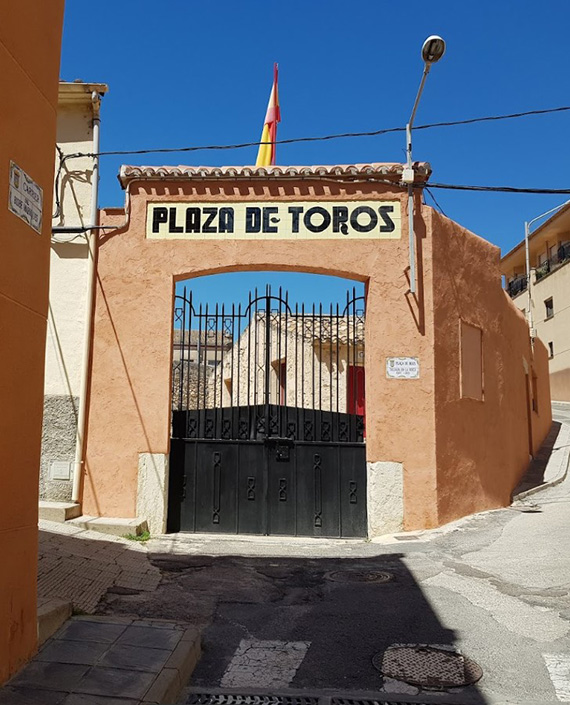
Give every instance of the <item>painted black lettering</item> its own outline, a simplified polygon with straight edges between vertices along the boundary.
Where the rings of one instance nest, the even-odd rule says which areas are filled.
[[[259,233],[261,229],[261,208],[257,207],[246,207],[246,220],[245,227],[246,233]]]
[[[217,229],[212,223],[218,212],[218,207],[203,207],[203,213],[206,217],[205,221],[202,228],[202,232],[205,233],[212,234],[217,233]]]
[[[359,206],[352,211],[350,219],[350,223],[355,232],[364,233],[372,231],[378,225],[378,217],[375,211],[370,206]],[[366,214],[369,218],[369,222],[366,224],[362,224],[358,221],[358,217],[362,214]]]
[[[186,212],[185,233],[197,233],[201,232],[200,228],[201,222],[201,213],[199,208],[195,207],[187,207]]]
[[[348,233],[348,208],[344,206],[333,206],[333,232],[340,232],[345,235],[349,234]]]
[[[276,225],[272,225],[271,223],[278,223],[280,219],[274,216],[278,213],[278,207],[263,207],[263,233],[277,233],[278,229]]]
[[[288,211],[292,216],[291,223],[291,227],[292,233],[299,233],[299,221],[300,215],[303,211],[305,207],[295,206],[289,206]]]
[[[163,207],[154,207],[153,211],[152,228],[152,233],[158,233],[160,228],[160,224],[166,223],[168,219],[168,215],[167,208]]]
[[[324,207],[316,206],[309,209],[304,216],[304,225],[309,231],[317,233],[323,232],[327,228],[328,228],[331,222],[331,215]],[[312,217],[316,215],[322,218],[322,222],[316,224],[312,222]]]
[[[219,215],[219,233],[234,233],[234,209],[230,207],[224,207],[220,208]]]
[[[384,224],[380,226],[380,232],[393,232],[395,229],[395,224],[392,219],[388,214],[394,211],[394,206],[381,206],[378,210]]]
[[[179,233],[183,232],[183,227],[176,225],[176,208],[172,206],[169,210],[169,233]]]

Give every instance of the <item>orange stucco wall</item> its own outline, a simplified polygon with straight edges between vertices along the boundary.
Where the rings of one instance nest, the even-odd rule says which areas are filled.
[[[89,418],[83,500],[84,513],[111,516],[135,516],[139,452],[168,453],[169,445],[171,347],[174,282],[179,279],[232,270],[296,270],[342,276],[367,282],[366,352],[367,460],[403,463],[405,529],[433,527],[463,514],[507,503],[516,479],[525,469],[529,454],[516,370],[523,355],[535,366],[544,389],[535,428],[536,444],[546,435],[548,394],[543,350],[538,346],[533,362],[523,320],[501,291],[497,249],[422,206],[416,219],[419,294],[409,294],[406,198],[399,188],[370,183],[299,182],[272,180],[264,182],[223,181],[133,182],[128,225],[100,238]],[[372,200],[402,200],[402,236],[401,240],[319,241],[197,241],[144,239],[147,201]],[[459,317],[483,329],[486,383],[484,403],[459,398]],[[421,359],[419,380],[386,379],[385,358],[392,356],[412,356]],[[125,213],[112,209],[102,214],[102,223],[117,227],[124,223]],[[485,452],[485,438],[492,439]]]
[[[46,328],[52,193],[59,65],[64,0],[41,3],[28,0],[15,3],[3,3],[0,8],[0,120],[2,131],[0,138],[0,379],[0,544],[2,552],[2,568],[0,572],[0,684],[32,656],[37,646],[36,602],[38,481],[43,400],[44,353]],[[10,160],[14,162],[43,188],[44,200],[43,227],[41,236],[7,209]]]
[[[529,453],[528,415],[531,415],[533,452],[537,450],[550,428],[551,418],[547,352],[543,344],[538,340],[532,352],[526,321],[501,287],[499,249],[432,210],[433,254],[434,279],[435,377],[438,519],[441,524],[474,512],[508,505],[512,491],[527,466]],[[483,385],[483,401],[461,397],[460,320],[482,329]],[[527,408],[525,359],[531,377],[533,371],[538,376],[538,412]]]
[[[405,463],[407,519],[412,526],[433,526],[437,522],[434,472],[435,444],[433,385],[433,335],[431,286],[424,285],[418,302],[408,295],[408,240],[323,241],[161,241],[145,239],[146,201],[171,200],[245,201],[250,200],[350,200],[378,198],[402,200],[402,229],[406,233],[406,200],[399,189],[371,184],[337,184],[329,182],[271,182],[151,183],[133,185],[129,228],[102,240],[99,248],[90,409],[83,502],[84,513],[111,516],[134,516],[139,452],[167,453],[169,448],[169,420],[172,318],[174,279],[232,270],[297,270],[342,276],[367,282],[366,363],[369,373],[367,377],[367,453],[369,461],[392,460]],[[422,376],[418,381],[386,380],[385,356],[415,355],[422,360]],[[431,282],[431,252],[422,219],[417,220],[424,282]],[[119,224],[124,216],[103,213],[102,223]],[[414,418],[413,433],[408,423]]]

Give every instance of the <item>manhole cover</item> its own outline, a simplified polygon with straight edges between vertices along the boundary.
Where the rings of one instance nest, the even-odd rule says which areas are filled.
[[[362,583],[385,583],[390,581],[394,578],[391,573],[384,571],[335,571],[328,574],[328,579],[339,582]]]
[[[373,658],[373,665],[386,677],[402,681],[420,687],[438,690],[453,687],[470,685],[478,681],[482,676],[482,670],[478,664],[463,655],[451,647],[412,644],[391,646],[383,653],[376,654]]]

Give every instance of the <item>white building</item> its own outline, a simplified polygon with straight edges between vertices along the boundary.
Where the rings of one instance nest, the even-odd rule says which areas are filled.
[[[78,445],[78,422],[83,414],[86,356],[88,349],[89,280],[93,271],[93,248],[89,244],[91,236],[86,229],[96,217],[94,183],[97,177],[94,158],[89,156],[69,157],[75,154],[91,154],[98,151],[97,137],[100,102],[107,89],[105,84],[75,83],[60,82],[59,91],[53,225],[50,259],[49,309],[45,367],[44,412],[40,477],[40,500],[72,500],[74,467]]]

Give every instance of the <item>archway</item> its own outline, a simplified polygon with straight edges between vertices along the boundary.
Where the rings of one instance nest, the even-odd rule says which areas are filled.
[[[178,284],[174,307],[172,396],[173,417],[170,462],[168,525],[170,531],[185,531],[350,537],[367,535],[365,424],[365,305],[364,286],[330,277],[280,274],[281,286],[252,287],[256,282],[276,280],[275,274],[265,272],[257,277],[251,273],[217,275]],[[309,280],[309,301],[298,282]],[[336,300],[325,303],[327,294]]]

